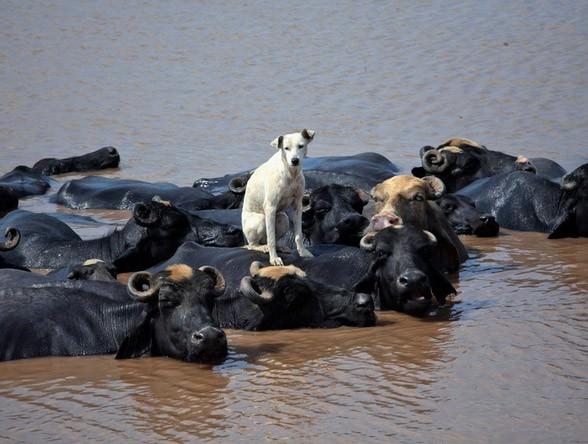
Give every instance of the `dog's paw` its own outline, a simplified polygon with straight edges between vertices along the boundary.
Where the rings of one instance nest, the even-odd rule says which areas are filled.
[[[278,256],[277,256],[273,258],[271,258],[271,256],[269,261],[271,265],[276,266],[284,266],[283,260]]]
[[[303,248],[298,251],[300,256],[303,257],[314,257],[312,253],[305,248]]]

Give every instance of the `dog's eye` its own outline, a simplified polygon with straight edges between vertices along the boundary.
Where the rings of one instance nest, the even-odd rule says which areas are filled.
[[[290,147],[287,146],[283,148],[286,150],[287,151],[291,150],[290,149]]]
[[[301,145],[298,145],[299,150],[300,149],[304,148],[304,145],[300,144]]]

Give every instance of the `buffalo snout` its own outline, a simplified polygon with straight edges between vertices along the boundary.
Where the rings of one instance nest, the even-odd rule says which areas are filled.
[[[218,328],[210,326],[207,326],[191,333],[188,360],[189,361],[214,362],[222,360],[227,354],[228,350],[227,343],[227,339],[224,331]]]

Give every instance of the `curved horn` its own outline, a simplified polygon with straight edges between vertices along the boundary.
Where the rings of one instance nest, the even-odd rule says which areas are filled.
[[[140,225],[146,227],[151,226],[155,224],[159,221],[159,215],[153,209],[146,205],[142,203],[136,203],[133,212],[133,216],[136,222]]]
[[[440,179],[434,176],[426,176],[421,179],[427,184],[427,192],[428,198],[435,200],[441,197],[445,192],[445,186],[444,182]]]
[[[422,165],[425,170],[429,172],[436,173],[442,173],[450,166],[446,158],[442,153],[435,149],[424,152],[422,159]]]
[[[429,240],[431,245],[433,245],[437,244],[437,239],[435,235],[431,232],[427,230],[423,230],[423,231]]]
[[[241,279],[239,290],[246,297],[252,302],[257,305],[263,305],[267,304],[271,302],[273,298],[273,294],[268,291],[264,291],[260,294],[253,286],[252,277],[246,276]]]
[[[222,295],[224,292],[226,287],[226,283],[224,278],[220,271],[216,268],[211,266],[203,266],[198,269],[212,277],[215,283],[215,290],[218,296]]]
[[[243,194],[246,190],[246,186],[249,179],[249,177],[245,177],[242,176],[231,179],[228,186],[230,191],[236,194]]]
[[[256,276],[259,272],[262,267],[263,269],[263,264],[259,261],[255,261],[251,263],[250,268],[250,274],[252,277]]]
[[[158,293],[160,284],[153,285],[151,278],[152,277],[151,273],[143,271],[136,272],[131,275],[128,281],[127,287],[129,294],[141,302],[148,302]],[[147,290],[143,288],[147,286]]]
[[[8,227],[5,232],[6,241],[0,244],[0,251],[8,251],[13,249],[19,244],[21,237],[20,231],[14,228]]]
[[[372,251],[375,247],[375,237],[376,233],[374,232],[370,232],[363,236],[360,241],[360,248],[361,248],[368,251]]]
[[[302,198],[302,211],[305,212],[311,209],[311,196],[309,193],[305,193]]]

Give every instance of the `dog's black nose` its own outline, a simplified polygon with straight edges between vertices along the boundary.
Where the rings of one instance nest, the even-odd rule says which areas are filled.
[[[293,158],[291,161],[291,162],[293,166],[297,166],[299,163],[299,159],[297,158]]]

